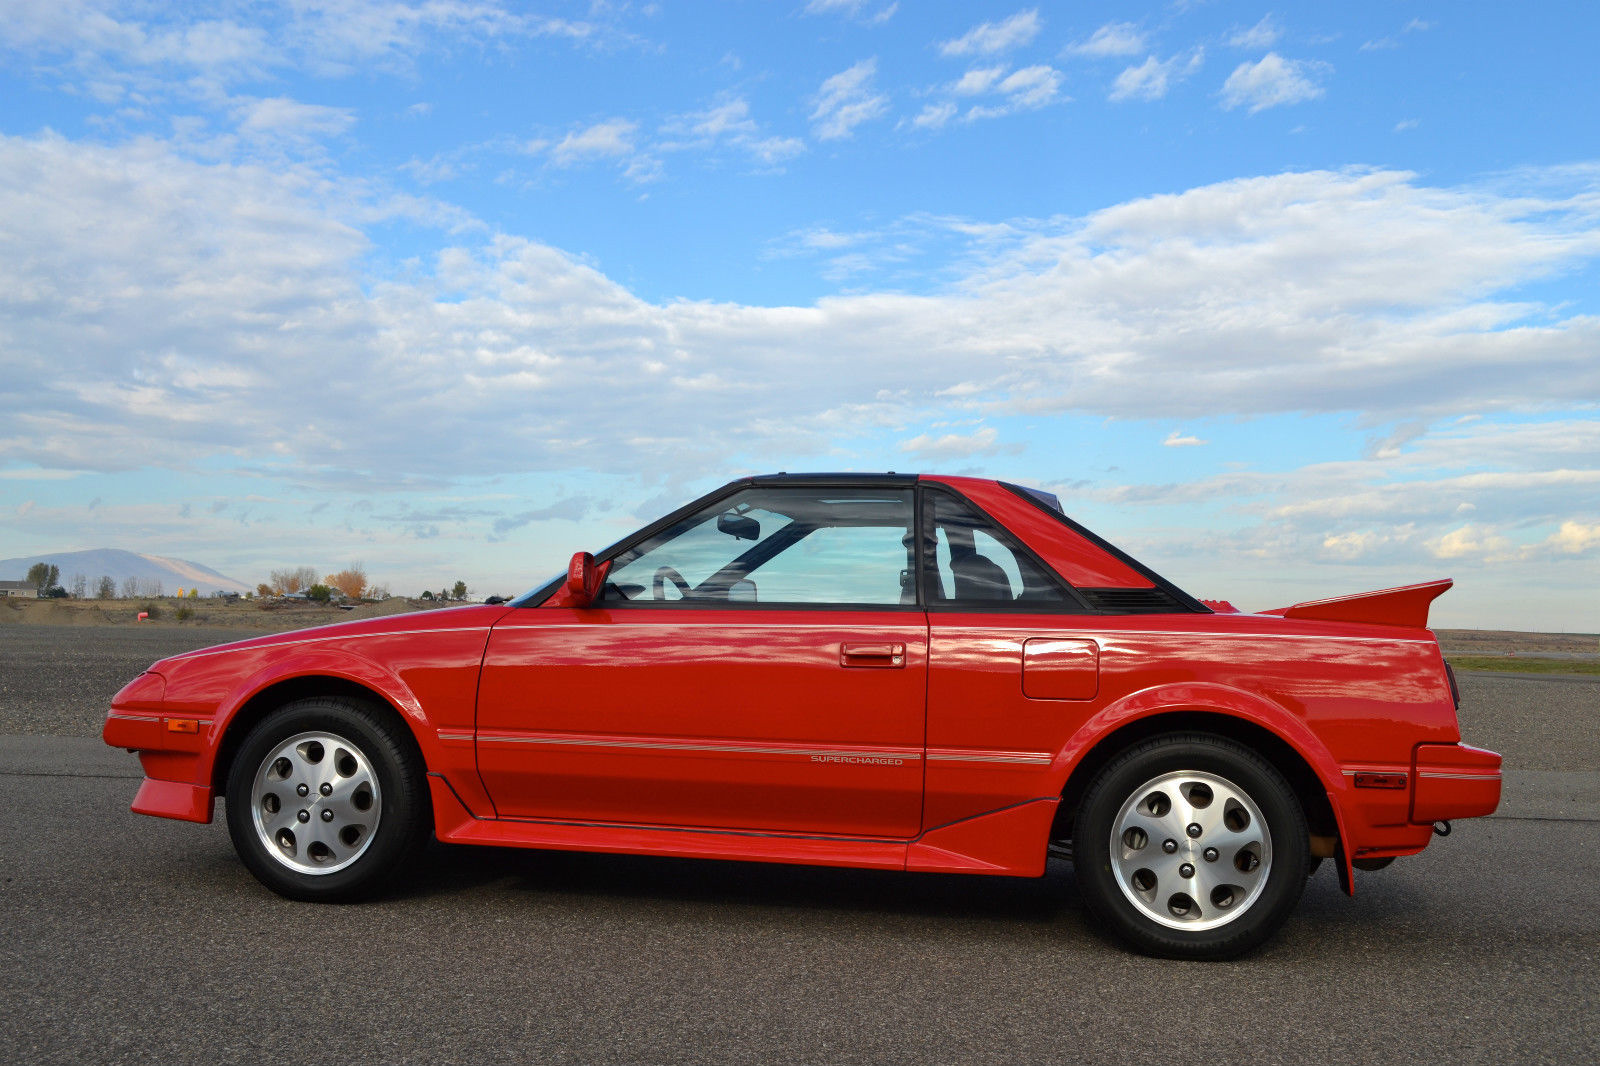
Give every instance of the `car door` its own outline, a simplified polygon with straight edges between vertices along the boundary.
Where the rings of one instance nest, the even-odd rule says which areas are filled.
[[[482,674],[476,735],[479,771],[501,817],[887,838],[910,838],[921,828],[927,620],[915,601],[912,488],[828,485],[747,487],[622,551],[610,561],[601,594],[590,608],[542,607],[517,610],[491,632]]]
[[[953,492],[926,485],[923,492],[925,592],[930,624],[927,767],[924,817],[931,826],[953,822],[1054,793],[1051,770],[1056,751],[1097,704],[1100,645],[1095,620],[1065,583],[1006,530]]]

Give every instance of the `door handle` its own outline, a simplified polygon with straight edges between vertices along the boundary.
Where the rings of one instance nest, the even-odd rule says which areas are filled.
[[[878,644],[841,644],[841,666],[848,667],[881,668],[904,668],[907,647],[902,643],[882,643]]]

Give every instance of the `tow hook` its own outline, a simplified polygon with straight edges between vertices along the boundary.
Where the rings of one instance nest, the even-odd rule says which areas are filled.
[[[1442,820],[1433,822],[1432,830],[1434,834],[1440,837],[1445,837],[1449,836],[1452,830],[1451,823],[1446,820]]]

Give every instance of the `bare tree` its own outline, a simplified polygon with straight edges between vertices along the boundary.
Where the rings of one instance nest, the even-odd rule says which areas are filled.
[[[97,598],[102,599],[111,599],[116,597],[116,581],[108,575],[102,575],[99,579],[97,585]]]
[[[305,591],[318,582],[316,570],[308,566],[274,570],[270,574],[268,583],[276,595],[287,595]]]
[[[87,590],[87,576],[80,572],[74,574],[71,583],[71,594],[73,598],[80,600],[86,598]]]
[[[123,598],[131,599],[139,597],[140,591],[140,580],[135,576],[129,576],[123,580],[121,589]]]

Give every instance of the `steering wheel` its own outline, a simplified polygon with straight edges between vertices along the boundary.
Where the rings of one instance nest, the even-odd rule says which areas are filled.
[[[664,581],[670,579],[677,588],[682,598],[689,598],[691,590],[684,578],[672,567],[664,565],[658,568],[653,576],[652,591],[653,599],[660,601],[666,599]]]

